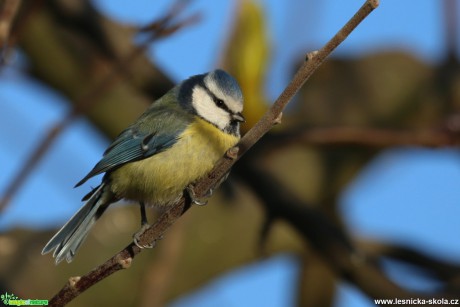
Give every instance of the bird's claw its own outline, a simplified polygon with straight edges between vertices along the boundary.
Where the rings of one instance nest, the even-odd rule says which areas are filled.
[[[141,249],[147,248],[150,249],[154,247],[155,247],[156,243],[156,240],[155,240],[151,243],[143,245],[142,245],[139,243],[140,237],[149,226],[150,228],[150,225],[146,223],[141,226],[141,227],[133,236],[133,243]]]
[[[190,185],[186,187],[186,190],[190,199],[192,203],[199,206],[203,206],[207,204],[209,202],[206,200],[204,200],[197,198],[194,190],[192,185]],[[211,192],[212,194],[212,191]]]

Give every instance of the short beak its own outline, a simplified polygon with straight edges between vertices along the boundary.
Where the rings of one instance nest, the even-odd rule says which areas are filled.
[[[232,114],[232,118],[234,121],[241,122],[245,122],[245,119],[243,115],[239,112],[240,113],[236,113]]]

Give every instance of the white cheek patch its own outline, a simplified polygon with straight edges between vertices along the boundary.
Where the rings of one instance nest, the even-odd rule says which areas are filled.
[[[224,110],[216,106],[213,100],[206,91],[206,90],[199,86],[197,86],[193,89],[192,98],[192,104],[198,115],[211,123],[215,125],[222,130],[228,125],[230,121],[229,114]]]

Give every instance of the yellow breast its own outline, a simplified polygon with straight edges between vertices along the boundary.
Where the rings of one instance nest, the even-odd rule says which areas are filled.
[[[110,174],[111,184],[111,189],[117,196],[137,201],[142,201],[154,205],[167,205],[177,200],[186,186],[207,174],[226,151],[237,143],[240,138],[225,133],[202,119],[197,119],[180,135],[178,140],[171,148],[143,160],[128,163],[116,170]]]

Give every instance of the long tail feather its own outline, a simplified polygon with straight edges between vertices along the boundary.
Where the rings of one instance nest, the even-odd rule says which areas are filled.
[[[99,217],[113,200],[113,197],[111,192],[105,189],[105,184],[103,183],[95,189],[87,201],[73,217],[54,235],[42,250],[42,255],[50,252],[54,249],[53,257],[55,257],[56,264],[60,263],[63,259],[70,263],[73,259],[78,249],[88,234],[89,231]]]

